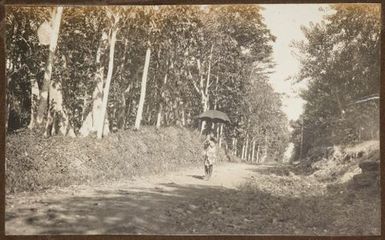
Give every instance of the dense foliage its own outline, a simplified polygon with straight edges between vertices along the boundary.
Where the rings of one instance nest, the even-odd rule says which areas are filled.
[[[350,4],[346,5],[332,5],[334,12],[326,17],[322,22],[303,29],[306,40],[294,44],[298,51],[302,66],[297,81],[308,81],[309,88],[302,92],[302,97],[306,102],[303,116],[297,121],[292,123],[293,131],[292,140],[295,144],[296,148],[294,159],[306,155],[310,149],[321,146],[328,146],[378,138],[379,130],[379,103],[378,99],[380,87],[380,9],[377,5],[367,4]]]
[[[214,109],[226,112],[231,120],[231,124],[213,126],[222,139],[223,146],[245,159],[275,159],[280,160],[288,141],[287,120],[281,109],[281,97],[274,92],[268,81],[269,73],[273,67],[271,43],[275,40],[263,22],[260,7],[256,5],[214,6],[193,6],[65,7],[62,16],[53,8],[37,8],[7,7],[6,22],[7,45],[8,106],[9,112],[8,131],[28,127],[48,136],[57,134],[84,136],[98,131],[98,135],[134,127],[135,122],[159,128],[174,125],[182,125],[189,128],[205,128],[195,117],[205,110]],[[43,22],[51,22],[51,28],[58,16],[61,20],[57,43],[56,49],[39,44],[37,32]],[[144,68],[146,51],[151,52],[148,69]],[[52,64],[52,76],[46,75],[49,64]],[[145,94],[144,106],[140,106],[139,98]],[[49,88],[47,101],[42,88]],[[106,116],[100,123],[96,116]],[[106,108],[102,103],[107,100]]]

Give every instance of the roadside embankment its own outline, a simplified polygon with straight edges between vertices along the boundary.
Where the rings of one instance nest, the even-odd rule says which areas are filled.
[[[182,167],[195,166],[202,164],[201,138],[199,133],[185,128],[168,127],[157,130],[149,127],[145,127],[138,131],[130,130],[117,132],[99,140],[94,137],[76,138],[57,136],[46,138],[29,130],[25,130],[15,134],[7,135],[6,140],[6,193],[12,193],[24,191],[35,191],[48,189],[54,186],[63,187],[71,185],[113,181],[139,176],[164,173],[168,171],[174,171]],[[224,161],[227,159],[221,150],[219,159]]]

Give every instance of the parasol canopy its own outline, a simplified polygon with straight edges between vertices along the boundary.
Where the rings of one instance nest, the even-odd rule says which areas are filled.
[[[216,110],[207,110],[198,116],[198,119],[215,122],[229,123],[230,121],[230,120],[226,113]]]

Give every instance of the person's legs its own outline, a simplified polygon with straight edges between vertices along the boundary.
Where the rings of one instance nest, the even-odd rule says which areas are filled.
[[[210,178],[212,174],[213,170],[213,165],[211,164],[209,165],[208,174],[209,179]]]
[[[205,164],[204,166],[205,170],[205,178],[207,178],[209,174],[209,166]]]

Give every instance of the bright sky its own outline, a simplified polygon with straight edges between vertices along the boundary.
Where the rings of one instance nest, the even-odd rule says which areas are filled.
[[[276,92],[287,93],[283,100],[283,110],[291,121],[297,119],[302,112],[304,102],[298,95],[298,90],[306,87],[305,83],[295,84],[286,79],[298,73],[300,65],[298,61],[292,53],[293,49],[289,47],[293,40],[301,40],[305,38],[301,30],[301,25],[308,26],[310,22],[320,22],[326,13],[325,11],[320,11],[320,7],[325,9],[329,6],[326,4],[263,4],[264,9],[262,14],[265,19],[265,23],[272,33],[276,37],[276,41],[273,45],[273,56],[276,63],[275,71],[271,76],[271,83]]]

